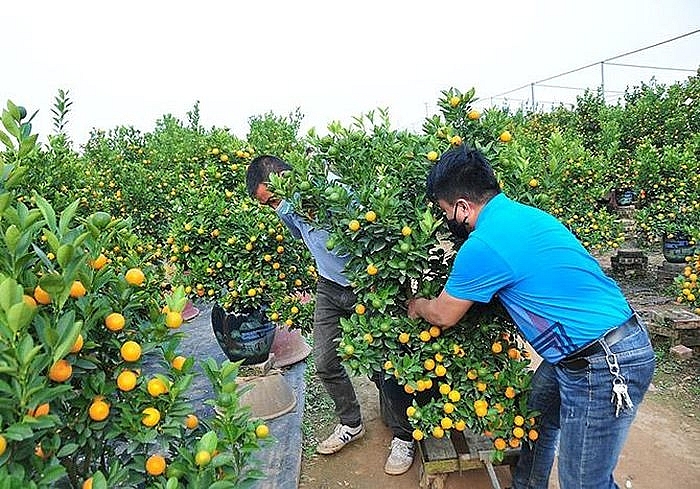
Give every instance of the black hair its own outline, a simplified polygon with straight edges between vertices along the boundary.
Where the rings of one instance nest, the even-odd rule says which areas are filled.
[[[439,160],[431,170],[427,178],[427,195],[434,201],[442,200],[452,204],[458,199],[462,198],[478,204],[483,204],[501,192],[498,182],[490,162],[480,151],[470,148],[465,145],[461,145],[444,153]]]
[[[270,174],[275,173],[279,174],[284,171],[291,170],[291,166],[279,158],[269,155],[260,155],[253,160],[248,167],[246,175],[246,188],[249,195],[253,198],[259,185],[267,183],[269,178]]]

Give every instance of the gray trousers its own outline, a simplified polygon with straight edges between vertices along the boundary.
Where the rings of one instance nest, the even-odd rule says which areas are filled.
[[[351,288],[342,286],[319,276],[314,314],[313,335],[313,353],[316,369],[316,373],[335,405],[335,411],[341,423],[353,427],[358,426],[362,421],[359,403],[353,386],[346,370],[337,352],[337,347],[341,336],[340,319],[349,317],[352,313],[356,301],[356,297]]]

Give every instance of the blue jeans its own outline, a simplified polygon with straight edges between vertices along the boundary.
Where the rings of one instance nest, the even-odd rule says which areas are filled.
[[[539,437],[532,445],[523,444],[519,461],[513,475],[513,489],[546,489],[558,444],[558,469],[560,489],[611,489],[620,487],[614,482],[613,471],[633,420],[651,381],[655,366],[655,356],[645,327],[639,324],[635,331],[610,347],[620,366],[620,374],[624,378],[633,407],[623,407],[616,417],[616,404],[612,401],[612,377],[604,351],[587,357],[589,365],[577,370],[543,361],[534,374],[529,402],[531,408],[540,412]]]

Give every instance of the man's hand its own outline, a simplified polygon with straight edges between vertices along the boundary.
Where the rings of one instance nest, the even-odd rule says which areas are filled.
[[[433,299],[419,298],[413,298],[408,301],[407,305],[409,318],[414,319],[421,318],[427,321],[432,325],[438,326],[444,329],[451,327],[457,323],[472,305],[473,301],[457,299],[451,296],[443,290],[439,296]]]
[[[418,312],[418,301],[422,301],[421,300],[425,301],[427,299],[419,298],[413,298],[408,301],[407,305],[408,309],[408,314],[409,318],[414,319],[418,319],[420,316]]]

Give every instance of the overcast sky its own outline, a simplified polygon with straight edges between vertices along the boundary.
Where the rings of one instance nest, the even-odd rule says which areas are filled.
[[[351,117],[377,107],[388,107],[395,127],[419,128],[427,112],[432,113],[441,90],[454,86],[464,91],[474,86],[483,106],[504,101],[489,97],[563,72],[700,29],[700,0],[609,0],[391,1],[387,0],[319,1],[224,1],[202,0],[187,2],[151,0],[89,1],[7,1],[0,11],[3,46],[0,62],[0,98],[40,110],[34,128],[43,134],[52,132],[51,107],[58,89],[68,89],[73,102],[67,133],[79,144],[85,142],[91,129],[131,125],[148,132],[161,115],[168,112],[182,119],[199,99],[202,125],[228,127],[239,137],[246,136],[248,117],[270,111],[285,115],[299,106],[304,116],[303,131],[313,126],[322,131],[331,120],[350,121]],[[617,61],[621,63],[697,69],[700,64],[700,33]],[[691,73],[605,66],[605,88],[617,91],[655,75],[661,81],[684,79]],[[545,84],[576,87],[600,84],[599,66]],[[535,87],[536,102],[574,100],[576,90]],[[512,101],[531,98],[530,87],[507,95]]]

